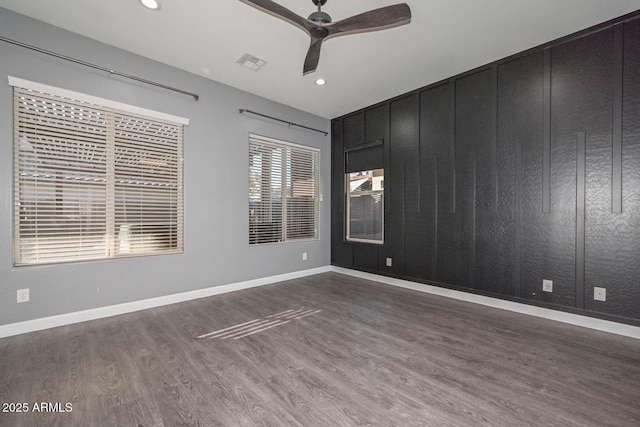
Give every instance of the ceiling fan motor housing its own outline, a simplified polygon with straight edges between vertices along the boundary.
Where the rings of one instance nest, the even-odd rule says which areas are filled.
[[[309,14],[308,20],[319,23],[327,24],[332,22],[330,15],[326,13],[321,11],[316,11],[318,12],[313,12],[310,16]]]
[[[321,24],[328,24],[332,22],[330,17],[326,12],[318,11],[311,14],[308,19],[310,21]],[[310,31],[313,38],[320,39],[325,38],[328,34],[328,29],[321,27],[315,27]]]
[[[316,27],[310,31],[311,35],[314,39],[321,39],[325,38],[328,34],[328,30],[324,28],[320,27]]]

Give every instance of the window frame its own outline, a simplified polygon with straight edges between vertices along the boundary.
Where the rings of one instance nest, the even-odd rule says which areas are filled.
[[[345,241],[350,242],[384,245],[385,239],[385,190],[384,186],[381,190],[372,190],[358,193],[355,197],[368,196],[379,194],[381,195],[380,213],[381,217],[381,232],[382,238],[379,240],[356,238],[351,238],[351,196],[352,198],[350,187],[350,175],[353,173],[361,173],[366,171],[350,172],[344,173],[345,189]],[[382,170],[383,172],[382,176],[385,177],[384,168],[377,168],[370,171],[378,170]]]
[[[163,255],[184,253],[184,126],[189,124],[189,119],[134,106],[77,92],[9,76],[9,84],[13,86],[12,102],[15,107],[13,113],[13,141],[12,184],[13,265],[18,268],[106,260],[130,257]],[[19,179],[20,169],[25,159],[21,154],[24,120],[30,118],[18,109],[18,97],[33,94],[34,102],[60,102],[61,108],[72,109],[84,105],[91,111],[101,111],[105,114],[104,130],[107,134],[99,146],[93,148],[87,153],[101,153],[93,150],[104,145],[100,150],[107,150],[107,156],[104,160],[104,198],[93,199],[97,206],[104,202],[104,235],[91,237],[97,242],[104,239],[104,251],[101,245],[92,253],[82,253],[83,235],[77,235],[61,226],[57,239],[64,240],[64,236],[70,236],[75,245],[67,253],[59,250],[61,242],[52,247],[51,259],[25,258],[24,239],[29,239],[24,233],[21,215],[21,195],[30,188]],[[115,171],[122,167],[113,156],[116,150],[129,146],[127,130],[119,136],[115,133],[119,123],[125,123],[128,119],[149,126],[165,126],[175,132],[168,142],[168,151],[161,150],[157,152],[176,153],[170,166],[170,182],[175,184],[175,189],[166,191],[172,207],[169,216],[171,220],[168,226],[172,228],[175,220],[175,235],[170,231],[169,246],[159,249],[155,240],[152,247],[145,247],[148,243],[158,238],[158,234],[143,232],[138,239],[142,249],[121,253],[118,230],[113,227],[117,223],[118,211],[118,197],[124,197],[124,181],[117,183]],[[154,190],[138,192],[134,190],[145,204],[141,202],[140,209],[151,206],[154,210]],[[146,226],[148,214],[141,214],[141,221],[131,222],[129,230]],[[56,186],[60,185],[60,191],[74,191],[74,185],[64,185],[64,179],[51,182]],[[94,191],[89,187],[83,188],[91,197],[102,192],[102,187],[98,186]],[[154,133],[150,133],[144,146],[153,147]],[[148,223],[153,229],[166,220],[162,219],[157,223]],[[102,218],[95,223],[96,230],[101,230]],[[53,126],[54,131],[64,133],[63,127]],[[34,200],[37,205],[40,196],[36,194]],[[138,168],[141,174],[147,164]],[[81,144],[88,144],[82,139],[76,139]],[[50,138],[57,138],[58,133],[53,133]],[[137,244],[135,239],[126,243]],[[38,117],[43,113],[36,113],[33,117]],[[36,225],[34,230],[39,230],[40,225]],[[62,123],[69,123],[66,117]],[[136,127],[129,132],[137,132]],[[77,254],[72,253],[77,246]],[[36,240],[35,245],[43,244]],[[98,165],[102,168],[102,161]]]
[[[300,242],[318,241],[320,238],[320,168],[321,150],[320,148],[282,140],[252,133],[249,134],[248,159],[249,163],[248,188],[249,197],[248,201],[249,205],[247,212],[249,215],[248,220],[249,230],[248,246],[253,247]],[[315,170],[311,171],[313,181],[314,203],[313,227],[314,231],[313,237],[291,238],[287,237],[288,231],[287,225],[288,221],[286,187],[281,185],[280,195],[281,195],[280,239],[275,241],[259,242],[260,241],[252,242],[251,231],[252,233],[251,212],[251,181],[252,177],[251,166],[251,162],[252,144],[259,143],[264,144],[274,149],[284,149],[289,148],[305,151],[312,156],[313,164]],[[282,181],[288,181],[285,175],[286,169],[280,170],[283,176]],[[282,156],[283,165],[286,157]],[[291,179],[292,190],[293,192],[293,179]]]

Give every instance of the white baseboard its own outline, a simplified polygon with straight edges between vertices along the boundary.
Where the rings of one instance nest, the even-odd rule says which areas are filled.
[[[554,310],[434,286],[368,273],[332,266],[326,266],[313,269],[305,270],[225,285],[115,305],[31,320],[0,326],[0,338],[61,326],[109,317],[206,297],[313,275],[331,271],[338,273],[422,292],[446,297],[552,320],[633,338],[640,339],[640,327]]]
[[[321,267],[246,281],[164,296],[92,309],[31,320],[4,325],[0,325],[0,338],[36,331],[61,326],[119,315],[196,299],[274,283],[332,271],[330,266]]]
[[[429,285],[368,273],[332,266],[331,271],[351,276],[427,293],[455,299],[538,317],[597,330],[633,338],[640,339],[640,327],[590,317],[509,301]]]

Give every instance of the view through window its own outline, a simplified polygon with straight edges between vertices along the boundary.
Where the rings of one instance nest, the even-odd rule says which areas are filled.
[[[373,170],[346,173],[347,196],[347,240],[375,243],[383,243],[384,239],[384,169],[377,169]]]
[[[289,143],[251,134],[249,144],[249,243],[252,245],[318,238],[319,191],[318,187],[319,177],[319,150],[315,148]]]

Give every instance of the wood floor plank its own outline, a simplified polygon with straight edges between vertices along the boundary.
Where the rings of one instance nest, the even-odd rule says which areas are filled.
[[[156,399],[144,397],[138,399],[117,407],[113,409],[113,418],[115,425],[122,426],[152,426],[161,427],[166,425],[162,420],[161,412],[157,404]]]
[[[0,402],[71,402],[73,412],[0,413],[0,426],[126,426],[365,426],[518,426],[640,426],[640,341],[542,319],[394,287],[333,273],[327,273],[261,287],[24,335],[0,339]],[[221,329],[228,332],[197,338]],[[266,330],[252,325],[272,325]]]
[[[249,367],[252,360],[261,360],[260,366],[254,366],[252,370],[246,371],[244,377],[251,380],[251,387],[260,390],[266,396],[271,396],[283,406],[290,409],[294,414],[299,414],[298,421],[303,424],[322,425],[348,425],[353,424],[353,419],[342,410],[340,398],[346,399],[348,396],[342,396],[325,381],[316,380],[316,384],[321,384],[321,392],[316,388],[310,387],[308,382],[304,380],[305,363],[294,355],[291,347],[282,347],[268,343],[246,340],[244,349],[239,353]],[[262,372],[271,372],[270,376],[265,379]],[[360,403],[353,401],[352,405],[355,409]],[[371,422],[373,417],[368,417],[367,423]],[[267,335],[260,337],[268,340]]]

